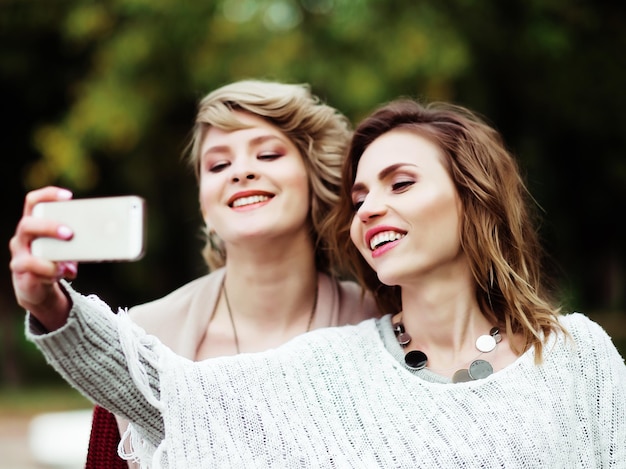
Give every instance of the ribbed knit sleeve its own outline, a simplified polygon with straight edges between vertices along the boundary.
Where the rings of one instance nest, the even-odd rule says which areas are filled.
[[[93,402],[116,414],[136,423],[140,428],[141,435],[149,444],[157,446],[163,437],[163,421],[159,411],[134,381],[129,369],[118,331],[119,320],[107,305],[96,297],[86,297],[79,294],[65,283],[64,286],[69,294],[73,304],[67,323],[56,331],[47,332],[33,316],[26,314],[26,335],[41,351],[50,365],[71,385]],[[139,357],[145,370],[150,389],[157,400],[159,395],[159,381],[157,369],[144,358]]]

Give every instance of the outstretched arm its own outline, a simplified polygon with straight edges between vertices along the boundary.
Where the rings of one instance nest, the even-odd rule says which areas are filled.
[[[89,399],[110,411],[125,418],[134,423],[141,429],[141,435],[156,447],[162,439],[164,433],[162,416],[153,403],[159,400],[159,379],[156,367],[140,353],[135,359],[139,361],[129,366],[118,331],[120,318],[115,315],[105,303],[95,297],[85,297],[76,292],[65,283],[59,286],[67,291],[67,295],[73,305],[64,325],[53,332],[47,332],[38,319],[31,315],[27,317],[27,336],[41,351],[50,365],[70,384]],[[133,377],[129,368],[138,365],[145,371],[146,382],[144,388]],[[140,346],[146,348],[150,354],[150,345],[144,341]]]
[[[145,394],[158,398],[158,372],[148,363],[141,363],[147,374],[149,383],[143,390],[133,381],[122,347],[116,323],[117,318],[104,303],[86,298],[73,291],[62,279],[74,279],[77,274],[77,262],[55,262],[33,256],[31,249],[32,242],[39,237],[48,237],[63,240],[70,240],[74,236],[70,228],[60,223],[32,216],[36,203],[72,199],[72,193],[65,189],[51,186],[29,192],[25,198],[23,214],[9,243],[11,255],[10,267],[15,295],[18,304],[28,311],[27,335],[41,350],[50,364],[73,386],[94,402],[136,423],[145,433],[144,438],[156,445],[162,440],[163,424],[159,411],[150,402]]]

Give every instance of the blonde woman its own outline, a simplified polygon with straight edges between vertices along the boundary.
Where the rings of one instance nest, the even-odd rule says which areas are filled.
[[[206,225],[207,241],[204,255],[211,272],[158,300],[132,308],[130,314],[134,321],[177,353],[189,359],[199,361],[213,357],[260,351],[276,347],[303,333],[317,328],[357,323],[377,314],[370,296],[364,296],[356,283],[338,280],[328,261],[328,239],[321,234],[319,227],[337,200],[341,166],[351,133],[348,120],[335,109],[321,102],[306,86],[254,80],[245,80],[224,86],[210,93],[200,101],[189,151],[189,160],[195,171],[199,186],[199,203]],[[36,275],[38,280],[45,279],[46,289],[31,307],[44,305],[52,298],[66,298],[56,281],[59,275],[73,278],[77,265],[69,263],[57,265],[30,256],[27,239],[44,235],[57,236],[57,226],[39,224],[28,216],[35,202],[69,197],[68,192],[54,188],[45,188],[28,195],[19,237],[27,242],[14,250],[16,266],[27,262],[31,272],[22,276]],[[116,455],[119,437],[110,414],[96,407],[88,457],[88,468],[127,464]],[[121,433],[125,432],[126,422],[120,421]],[[125,452],[133,451],[127,444]]]

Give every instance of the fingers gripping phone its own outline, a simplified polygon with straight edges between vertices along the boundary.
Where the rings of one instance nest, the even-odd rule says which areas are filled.
[[[75,233],[71,241],[45,237],[35,239],[31,245],[31,251],[34,256],[56,261],[105,262],[140,260],[144,253],[145,201],[137,196],[117,196],[109,197],[78,199],[38,203],[33,209],[33,216],[57,221],[69,227]]]

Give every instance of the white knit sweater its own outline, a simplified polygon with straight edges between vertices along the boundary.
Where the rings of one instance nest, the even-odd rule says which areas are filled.
[[[547,342],[542,366],[535,365],[533,349],[502,370],[482,380],[453,384],[426,370],[415,372],[404,367],[402,351],[393,334],[389,316],[352,326],[324,329],[305,334],[272,351],[194,362],[180,357],[134,326],[128,318],[115,316],[100,300],[88,299],[70,290],[74,304],[67,326],[46,335],[31,317],[28,334],[64,378],[91,399],[134,422],[135,456],[142,458],[143,467],[164,468],[493,468],[626,468],[626,365],[602,328],[579,313],[560,318],[574,341],[556,335]]]

